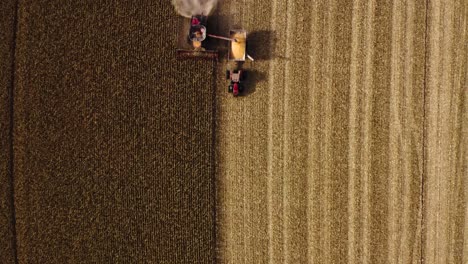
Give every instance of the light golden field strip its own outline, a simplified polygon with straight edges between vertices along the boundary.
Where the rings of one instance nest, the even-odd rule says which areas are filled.
[[[465,263],[468,249],[466,239],[467,227],[466,145],[467,5],[460,0],[441,5],[420,0],[401,2],[379,2],[371,0],[339,1],[276,0],[272,1],[224,1],[218,8],[218,15],[226,20],[219,28],[222,33],[233,27],[244,27],[254,38],[252,55],[261,59],[243,66],[251,69],[254,89],[243,98],[233,98],[227,92],[227,81],[218,79],[217,102],[218,257],[221,263],[420,263],[424,258],[426,263]],[[224,62],[217,67],[219,76],[231,65]]]
[[[428,50],[425,113],[425,152],[424,195],[424,221],[425,225],[423,253],[426,263],[468,263],[468,189],[467,152],[468,148],[467,133],[468,117],[467,112],[468,78],[468,17],[468,1],[458,0],[447,3],[431,2],[428,11]]]

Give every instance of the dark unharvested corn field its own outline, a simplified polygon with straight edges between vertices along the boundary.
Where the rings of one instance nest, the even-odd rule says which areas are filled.
[[[226,36],[230,29],[243,28],[248,31],[249,52],[256,60],[241,66],[248,71],[245,96],[235,98],[228,94],[224,71],[235,66],[225,61],[227,43],[220,42],[220,61],[177,61],[175,55],[180,20],[169,1],[124,1],[109,3],[104,1],[6,0],[0,6],[0,249],[0,263],[351,263],[468,263],[468,128],[468,2],[464,0],[435,1],[317,0],[223,0],[209,20],[214,32]]]
[[[214,87],[213,62],[178,62],[174,57],[178,23],[171,4],[154,1],[150,4],[113,3],[73,1],[20,1],[18,9],[16,41],[7,43],[3,52],[15,44],[13,92],[8,93],[12,80],[5,76],[2,80],[2,150],[1,194],[2,198],[0,220],[1,236],[0,263],[14,263],[15,255],[19,263],[194,263],[211,263],[215,256],[213,161],[214,156],[213,141]],[[9,159],[8,129],[13,126],[12,168]],[[2,75],[10,76],[12,63],[2,65]],[[13,101],[13,124],[9,124],[8,104]],[[2,26],[14,29],[7,16],[2,18]],[[16,11],[14,3],[9,3],[9,15],[12,19]],[[15,214],[11,213],[12,203],[10,195],[14,195]]]

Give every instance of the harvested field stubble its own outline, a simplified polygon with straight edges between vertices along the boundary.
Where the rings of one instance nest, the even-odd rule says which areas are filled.
[[[223,263],[419,263],[424,259],[428,263],[465,263],[468,253],[466,245],[468,222],[466,215],[467,195],[466,125],[467,29],[468,1],[455,0],[444,3],[417,0],[404,2],[352,1],[265,0],[261,1],[222,1],[217,16],[227,18],[219,27],[219,32],[227,32],[231,28],[245,28],[256,40],[247,51],[255,57],[255,53],[267,54],[266,59],[243,65],[263,74],[265,78],[255,83],[254,92],[235,100],[227,94],[225,80],[218,79],[217,142],[219,261]],[[228,64],[218,66],[220,76]],[[258,32],[272,32],[262,38]]]

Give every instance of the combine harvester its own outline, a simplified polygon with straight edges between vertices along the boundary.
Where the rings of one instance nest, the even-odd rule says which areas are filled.
[[[179,59],[218,59],[218,53],[217,51],[206,38],[207,38],[207,16],[201,15],[191,16],[191,18],[188,22],[186,18],[183,19],[182,24],[182,32],[179,36],[178,40],[177,57]]]
[[[241,95],[244,89],[243,85],[243,81],[245,77],[245,71],[241,70],[242,65],[247,58],[253,61],[253,58],[247,54],[247,33],[244,29],[234,30],[230,30],[229,37],[226,37],[208,33],[207,30],[207,16],[203,15],[193,15],[188,22],[185,18],[182,28],[184,33],[180,34],[178,41],[177,56],[178,59],[218,59],[218,51],[212,42],[207,38],[221,39],[229,42],[228,62],[229,61],[233,62],[233,70],[226,70],[226,77],[230,82],[228,90],[231,93],[235,96]]]
[[[243,52],[245,53],[246,49],[246,39],[247,33],[243,30],[230,30],[230,38],[209,33],[207,29],[207,21],[208,17],[202,14],[200,15],[193,15],[188,22],[184,17],[182,24],[182,34],[179,33],[177,53],[177,57],[181,59],[191,58],[198,59],[208,58],[209,59],[218,59],[218,52],[214,44],[210,42],[209,38],[225,40],[231,43],[235,43],[238,42],[237,37],[240,37],[239,41],[244,42],[244,48]],[[241,61],[243,57],[233,59],[237,61]],[[243,59],[244,62],[247,55],[251,60],[252,58],[246,54]],[[240,45],[235,46],[240,48]]]

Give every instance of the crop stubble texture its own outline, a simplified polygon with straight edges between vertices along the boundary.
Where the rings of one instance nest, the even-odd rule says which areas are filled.
[[[468,263],[468,154],[467,131],[468,121],[467,102],[468,88],[468,1],[453,0],[448,2],[430,1],[428,8],[428,31],[427,42],[428,54],[426,66],[425,134],[424,215],[423,251],[425,263]]]
[[[244,66],[254,72],[255,88],[246,97],[233,99],[225,91],[225,81],[218,80],[217,153],[219,256],[220,263],[421,263],[466,263],[466,190],[466,43],[467,7],[461,0],[443,4],[433,0],[428,7],[426,1],[378,1],[366,0],[344,1],[254,1],[246,0],[241,3],[225,0],[218,9],[218,16],[230,18],[220,29],[226,33],[229,27],[243,27],[254,37],[259,31],[268,36],[250,50],[254,58],[268,50],[266,58]],[[219,64],[219,73],[231,64]]]
[[[107,3],[99,1],[86,2],[80,1],[21,1],[19,5],[14,96],[14,176],[17,240],[17,252],[19,263],[214,263],[214,195],[212,158],[213,122],[213,62],[203,62],[176,61],[174,49],[177,33],[177,17],[169,1]],[[12,263],[9,224],[2,213],[1,263]],[[1,134],[8,130],[7,113],[1,108]],[[2,65],[2,85],[7,86],[9,61]],[[2,167],[1,182],[7,181],[5,170],[7,157],[0,155]],[[1,135],[2,149],[8,148],[7,136]],[[3,43],[1,52],[10,51],[10,42]],[[3,108],[8,98],[3,89],[1,96]],[[12,208],[2,200],[2,212]],[[2,194],[9,193],[8,184],[2,186]],[[2,27],[12,24],[2,16]]]

